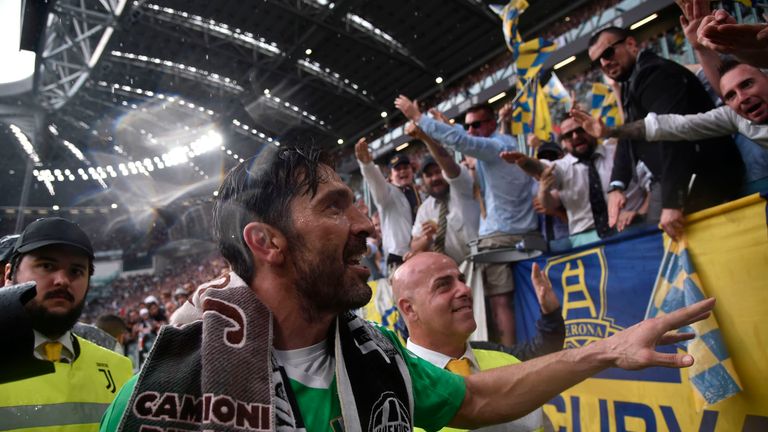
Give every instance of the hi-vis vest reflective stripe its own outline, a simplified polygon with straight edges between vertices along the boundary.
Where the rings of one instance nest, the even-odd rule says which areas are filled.
[[[84,339],[77,337],[81,353],[72,364],[54,363],[57,372],[0,385],[0,430],[38,431],[53,432],[98,431],[99,421],[120,388],[133,375],[130,359],[100,347]]]
[[[523,432],[544,432],[544,414],[542,408],[539,408],[524,417],[514,421],[500,425],[488,427],[494,431]],[[492,369],[499,367],[520,363],[518,359],[509,354],[497,351],[488,350],[472,349],[481,371]],[[458,432],[463,430],[446,427],[440,430],[442,432]],[[418,432],[422,429],[415,428]]]

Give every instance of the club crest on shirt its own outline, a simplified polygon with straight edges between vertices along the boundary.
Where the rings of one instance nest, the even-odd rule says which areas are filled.
[[[412,429],[408,411],[401,401],[391,392],[386,392],[381,395],[372,408],[368,432],[410,432]]]

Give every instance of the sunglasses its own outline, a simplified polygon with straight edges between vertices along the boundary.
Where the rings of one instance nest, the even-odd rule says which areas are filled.
[[[584,129],[581,127],[579,127],[566,132],[561,133],[561,141],[570,141],[572,138],[574,134],[579,135],[584,134],[586,133]]]
[[[596,59],[592,60],[592,67],[601,67],[601,60],[605,60],[608,61],[612,60],[616,51],[614,47],[626,41],[626,38],[622,38],[608,46]]]
[[[493,120],[491,119],[487,119],[483,120],[480,120],[465,124],[465,129],[468,130],[471,128],[477,129],[478,128],[484,123],[491,121]]]

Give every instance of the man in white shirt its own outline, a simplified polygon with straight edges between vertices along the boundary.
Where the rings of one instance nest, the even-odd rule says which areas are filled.
[[[386,257],[387,267],[395,267],[402,263],[404,257],[410,248],[411,230],[420,201],[420,197],[413,185],[414,172],[409,159],[406,155],[398,154],[391,158],[389,163],[390,173],[390,183],[388,183],[379,169],[374,163],[365,138],[360,138],[355,147],[355,152],[363,178],[369,186],[373,200],[380,214],[383,238],[382,243],[383,252]]]
[[[446,149],[427,136],[412,123],[407,123],[406,132],[424,141],[431,154],[421,162],[421,175],[424,187],[429,196],[420,206],[412,229],[411,254],[431,250],[445,254],[460,264],[470,252],[468,243],[477,239],[480,220],[480,208],[473,195],[473,180],[468,170],[457,163]]]
[[[515,163],[531,176],[540,178],[539,198],[544,208],[555,209],[561,203],[565,207],[568,217],[570,236],[596,230],[599,237],[606,237],[613,233],[608,225],[607,202],[607,193],[614,161],[615,145],[602,145],[586,132],[576,120],[567,117],[561,124],[561,139],[565,147],[571,147],[571,152],[561,159],[551,162],[534,159],[517,152],[504,152],[500,156],[509,163]],[[627,191],[627,203],[620,213],[617,228],[620,231],[630,224],[643,204],[645,192],[633,181]],[[559,201],[550,192],[555,188],[559,193]]]

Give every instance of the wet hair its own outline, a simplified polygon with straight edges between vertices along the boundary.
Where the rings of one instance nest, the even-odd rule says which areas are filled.
[[[478,104],[471,107],[465,112],[469,113],[480,112],[484,112],[488,115],[489,119],[495,119],[495,112],[493,108],[490,104],[486,103],[481,103],[483,104]]]
[[[601,34],[606,33],[612,34],[616,36],[621,39],[625,39],[631,36],[630,32],[626,29],[614,26],[609,26],[598,31],[591,36],[588,42],[588,47],[591,47],[596,44]]]
[[[324,181],[319,170],[321,164],[333,167],[333,161],[315,145],[296,145],[287,147],[269,148],[261,152],[259,156],[253,157],[239,164],[228,173],[219,189],[213,212],[214,237],[218,243],[219,251],[232,267],[233,271],[246,281],[250,281],[253,276],[254,267],[251,253],[243,237],[243,230],[248,223],[256,221],[270,225],[287,235],[293,232],[290,204],[294,198],[307,194],[314,197],[320,184]]]

